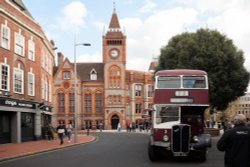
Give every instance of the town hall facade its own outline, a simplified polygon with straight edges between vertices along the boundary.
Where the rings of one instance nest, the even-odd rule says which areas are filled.
[[[119,122],[122,129],[125,129],[127,124],[131,124],[133,121],[136,125],[143,120],[143,109],[152,107],[153,101],[153,79],[151,73],[142,71],[128,70],[126,68],[127,57],[126,52],[126,37],[121,30],[118,17],[114,8],[107,32],[102,36],[102,55],[103,61],[95,63],[84,63],[76,62],[77,72],[76,76],[77,84],[75,85],[74,76],[74,64],[64,57],[62,53],[58,53],[58,64],[54,69],[54,84],[53,97],[54,103],[52,123],[56,127],[60,121],[66,124],[70,123],[74,124],[74,109],[75,86],[77,87],[76,105],[77,119],[77,125],[79,129],[85,129],[88,125],[93,129],[98,128],[99,123],[103,123],[104,129],[116,129]]]

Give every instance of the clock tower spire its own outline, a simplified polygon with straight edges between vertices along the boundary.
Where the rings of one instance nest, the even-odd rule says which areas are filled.
[[[112,15],[107,32],[104,34],[103,39],[103,62],[105,63],[113,61],[119,61],[121,64],[122,62],[125,67],[126,63],[126,37],[122,31],[121,30],[119,21],[115,8],[114,9]]]
[[[103,53],[104,75],[105,107],[104,109],[105,113],[105,125],[111,126],[105,128],[109,129],[116,129],[119,122],[122,127],[124,127],[126,123],[126,94],[125,90],[126,64],[126,37],[121,30],[119,20],[116,11],[115,6],[114,8],[109,25],[107,32],[102,36]]]

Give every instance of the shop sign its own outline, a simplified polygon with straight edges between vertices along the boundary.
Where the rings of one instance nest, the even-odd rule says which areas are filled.
[[[14,107],[26,108],[35,109],[35,104],[21,101],[19,101],[11,99],[0,99],[0,105]]]

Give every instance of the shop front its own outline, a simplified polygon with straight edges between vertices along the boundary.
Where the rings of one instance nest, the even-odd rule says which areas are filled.
[[[34,102],[14,99],[8,98],[4,98],[0,97],[0,144],[7,143],[19,143],[33,140],[42,138],[41,137],[41,126],[42,128],[41,121],[41,116],[43,111],[42,111],[38,108],[38,104]]]

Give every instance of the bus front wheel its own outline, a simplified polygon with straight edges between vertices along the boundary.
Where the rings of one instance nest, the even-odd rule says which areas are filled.
[[[205,162],[207,159],[206,155],[207,157],[207,150],[205,149],[206,150],[202,150],[199,156],[199,160],[202,162]]]
[[[149,158],[151,161],[155,161],[159,160],[160,153],[159,152],[159,148],[158,150],[156,146],[149,145],[151,144],[149,142],[148,149],[148,154]]]

